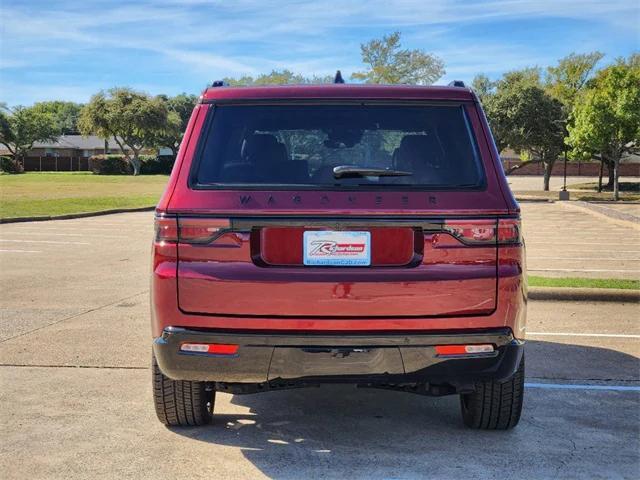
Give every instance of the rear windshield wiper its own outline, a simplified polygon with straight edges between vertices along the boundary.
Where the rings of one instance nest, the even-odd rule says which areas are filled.
[[[414,173],[405,171],[387,169],[352,166],[337,166],[333,168],[333,174],[335,179],[374,176],[380,177],[387,176],[410,176]]]

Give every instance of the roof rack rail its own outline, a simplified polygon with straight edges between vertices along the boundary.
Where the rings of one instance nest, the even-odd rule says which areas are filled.
[[[452,80],[448,85],[448,86],[453,87],[457,87],[466,88],[466,87],[463,81],[459,80]]]
[[[211,87],[220,87],[229,86],[229,85],[226,81],[222,80],[217,80],[212,82]]]

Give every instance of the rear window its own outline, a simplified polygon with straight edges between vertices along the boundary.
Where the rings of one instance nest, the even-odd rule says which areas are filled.
[[[261,186],[336,189],[354,187],[418,187],[430,189],[465,189],[482,187],[484,176],[475,141],[464,107],[460,105],[397,106],[381,105],[272,105],[227,105],[214,107],[208,125],[204,131],[199,155],[191,175],[191,184],[198,189],[234,186],[256,187]]]

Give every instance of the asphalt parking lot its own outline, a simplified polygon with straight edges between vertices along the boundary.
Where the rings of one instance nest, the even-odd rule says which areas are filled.
[[[148,268],[152,215],[147,212],[62,221],[0,225],[0,277],[3,287],[0,324],[0,470],[3,478],[261,478],[454,478],[638,478],[640,471],[640,305],[629,303],[531,301],[529,307],[526,400],[521,424],[511,432],[477,432],[462,428],[457,397],[431,398],[401,393],[336,386],[245,396],[217,395],[217,424],[201,429],[166,429],[155,418],[150,395],[150,335],[148,323]],[[531,274],[568,276],[637,278],[640,267],[638,225],[574,204],[527,203],[522,206]]]
[[[578,202],[563,202],[545,203],[525,203],[521,205],[523,213],[523,228],[527,249],[527,266],[530,274],[539,276],[640,279],[640,218],[635,213],[636,204],[620,205],[615,208],[607,205]]]

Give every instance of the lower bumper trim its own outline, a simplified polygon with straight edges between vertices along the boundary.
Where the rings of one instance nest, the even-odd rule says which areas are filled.
[[[169,327],[153,342],[154,354],[163,373],[172,379],[213,382],[220,385],[261,385],[265,387],[281,385],[296,386],[304,384],[337,383],[350,383],[387,388],[391,385],[411,383],[449,386],[458,391],[466,389],[475,382],[488,379],[503,380],[509,378],[516,370],[522,357],[524,343],[515,339],[509,329],[419,334],[381,334],[359,335],[350,334],[310,335],[255,332],[226,332]],[[457,345],[461,344],[493,344],[496,350],[491,354],[469,355],[450,357],[437,356],[435,345]],[[239,345],[234,356],[182,353],[179,347],[184,343],[217,343]],[[242,393],[255,389],[235,388]]]

